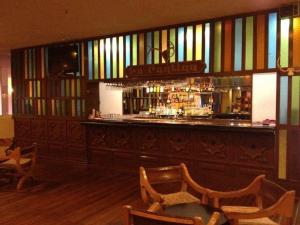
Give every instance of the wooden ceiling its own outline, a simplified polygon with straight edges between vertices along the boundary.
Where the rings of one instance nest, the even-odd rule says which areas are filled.
[[[218,17],[279,7],[289,2],[289,0],[185,0],[112,0],[108,1],[100,0],[25,0],[19,0],[9,1],[1,1],[0,12],[0,52],[6,51],[10,49],[70,40],[136,30],[193,21]]]

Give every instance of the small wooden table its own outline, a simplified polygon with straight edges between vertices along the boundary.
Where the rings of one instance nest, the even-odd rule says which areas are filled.
[[[212,207],[208,205],[204,205],[196,203],[185,203],[183,204],[179,204],[171,206],[165,207],[162,209],[161,214],[166,215],[164,216],[181,217],[201,217],[203,221],[204,224],[207,224],[213,213],[214,212],[218,212],[220,213],[220,217],[218,221],[218,225],[230,225],[229,221],[225,216],[222,210],[215,208]]]

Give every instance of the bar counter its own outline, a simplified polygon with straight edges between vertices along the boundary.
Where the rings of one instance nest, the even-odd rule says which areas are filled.
[[[257,123],[252,123],[249,121],[236,120],[220,119],[186,119],[182,118],[176,119],[154,118],[148,117],[150,118],[132,117],[128,117],[124,117],[110,118],[104,118],[89,120],[81,123],[87,125],[98,125],[129,126],[149,126],[172,127],[193,128],[206,129],[221,130],[234,131],[257,132],[269,132],[274,133],[276,129],[274,125],[265,125]]]
[[[264,126],[247,122],[224,120],[211,120],[207,119],[201,120],[163,119],[123,117],[119,118],[111,118],[95,120],[89,120],[81,123],[85,126],[86,134],[86,144],[88,155],[88,159],[91,165],[100,166],[104,169],[112,169],[137,173],[139,166],[152,167],[171,165],[178,164],[182,161],[186,163],[193,177],[200,183],[212,188],[224,190],[223,183],[230,184],[227,189],[239,188],[245,185],[256,176],[260,174],[266,174],[271,178],[276,177],[275,144],[275,136],[276,134],[274,126]]]

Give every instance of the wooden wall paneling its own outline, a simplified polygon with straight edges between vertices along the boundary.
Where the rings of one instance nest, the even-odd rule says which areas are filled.
[[[136,148],[136,150],[142,154],[150,155],[153,154],[160,153],[160,155],[163,155],[165,151],[165,148],[161,148],[160,145],[160,139],[163,139],[160,135],[159,130],[151,127],[140,127],[138,128],[132,128],[133,130],[134,135],[132,135],[132,140],[134,144],[134,148]]]
[[[89,162],[90,164],[95,167],[105,169],[111,171],[113,168],[113,152],[111,151],[101,150],[93,148],[89,148],[88,151],[89,155],[90,153]]]
[[[300,159],[299,155],[300,137],[300,128],[299,126],[297,127],[290,127],[288,130],[288,146],[287,165],[288,179],[292,181],[300,181]]]
[[[62,119],[48,119],[47,124],[48,132],[48,139],[49,143],[56,143],[65,144],[67,136],[66,135],[66,120]]]
[[[67,133],[66,135],[67,139],[66,140],[68,144],[68,145],[84,147],[85,143],[85,128],[84,126],[80,124],[80,120],[67,120],[66,123],[66,129]]]

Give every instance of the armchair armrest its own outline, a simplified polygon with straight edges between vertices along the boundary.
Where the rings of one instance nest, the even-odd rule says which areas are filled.
[[[202,194],[202,201],[203,203],[207,203],[207,197],[208,191],[211,189],[205,188],[203,187],[193,180],[189,173],[187,168],[184,163],[182,163],[180,164],[183,170],[183,177],[186,183],[193,189],[198,192]]]
[[[242,189],[237,190],[233,191],[229,191],[225,192],[220,191],[208,190],[208,198],[210,198],[214,199],[214,207],[219,207],[219,201],[220,199],[229,198],[239,198],[251,194],[257,196],[261,187],[262,179],[266,178],[265,177],[265,175],[261,175],[257,177],[256,177],[248,186]]]
[[[207,225],[213,225],[217,224],[220,217],[220,213],[218,212],[214,212],[208,222]]]

